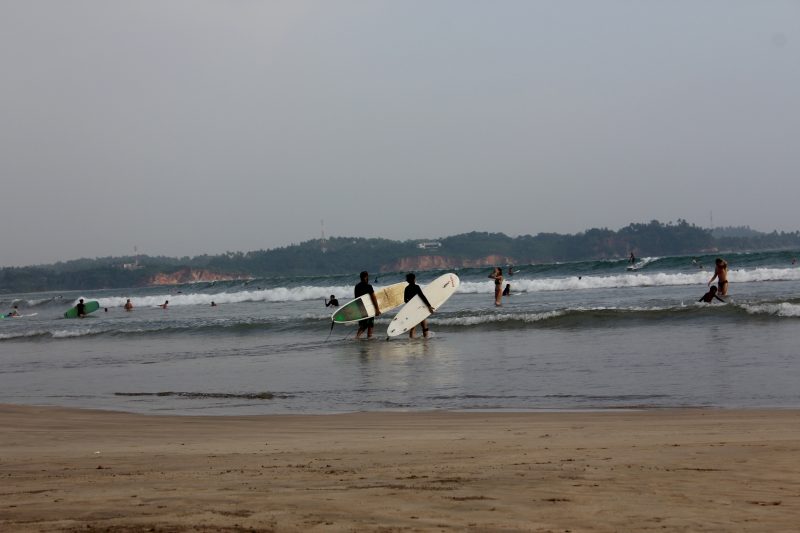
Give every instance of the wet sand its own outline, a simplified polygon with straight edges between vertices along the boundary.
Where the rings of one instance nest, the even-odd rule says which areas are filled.
[[[388,413],[380,412],[319,416],[203,417],[152,416],[61,408],[0,405],[0,531],[512,531],[597,532],[614,531],[797,531],[800,518],[800,410],[658,410],[579,413]]]

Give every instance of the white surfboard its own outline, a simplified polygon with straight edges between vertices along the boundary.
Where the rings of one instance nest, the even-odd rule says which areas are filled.
[[[336,323],[346,323],[355,322],[375,316],[376,311],[369,294],[367,294],[350,301],[339,308],[331,315],[331,320]],[[375,294],[381,313],[388,311],[397,307],[403,303],[404,288],[408,285],[405,281],[395,284],[375,289]]]
[[[414,296],[400,311],[391,322],[387,331],[388,337],[393,337],[407,332],[413,327],[417,325],[430,315],[430,311],[419,296]],[[449,273],[441,276],[422,288],[423,292],[431,305],[436,310],[456,292],[460,284],[457,274]]]

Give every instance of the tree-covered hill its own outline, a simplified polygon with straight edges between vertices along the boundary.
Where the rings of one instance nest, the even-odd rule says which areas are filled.
[[[800,232],[762,233],[752,231],[723,231],[718,235],[682,220],[665,224],[654,220],[648,223],[635,223],[615,231],[602,227],[575,234],[543,233],[513,237],[500,233],[474,232],[430,240],[435,243],[427,248],[418,246],[423,240],[395,241],[385,239],[338,237],[325,240],[315,239],[294,245],[273,249],[178,258],[147,256],[85,259],[28,267],[0,268],[0,292],[10,292],[131,287],[149,285],[159,274],[181,272],[201,272],[205,275],[243,278],[282,275],[314,275],[354,273],[364,269],[378,271],[389,269],[400,261],[413,264],[414,260],[434,256],[450,265],[469,265],[489,257],[504,257],[516,264],[530,264],[560,261],[624,258],[632,252],[639,256],[689,255],[718,251],[750,251],[800,248]]]

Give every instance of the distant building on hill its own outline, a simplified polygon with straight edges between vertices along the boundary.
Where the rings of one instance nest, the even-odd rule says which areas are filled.
[[[432,242],[421,242],[416,245],[420,249],[434,249],[441,248],[442,244],[439,242],[434,242],[430,241]]]
[[[126,263],[122,264],[122,269],[125,270],[137,270],[143,268],[143,266],[139,264],[138,259],[133,263]]]

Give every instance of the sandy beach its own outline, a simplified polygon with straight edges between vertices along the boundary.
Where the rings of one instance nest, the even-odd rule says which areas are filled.
[[[800,410],[733,411],[700,409],[585,412],[490,413],[434,412],[412,413],[382,412],[313,416],[205,417],[149,416],[114,412],[4,405],[0,409],[0,531],[446,531],[797,531],[800,503]]]

